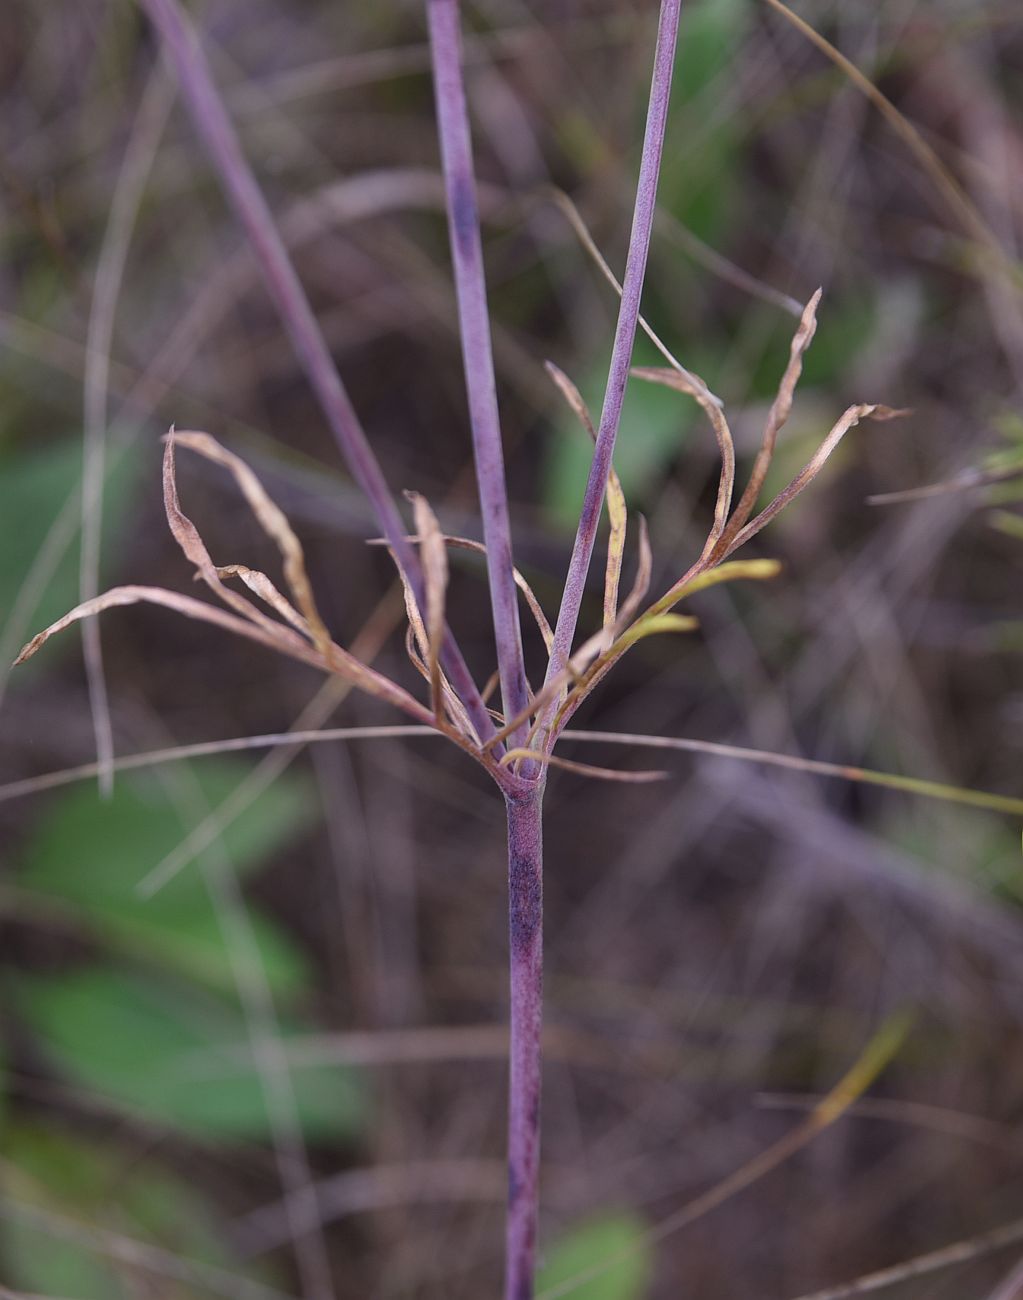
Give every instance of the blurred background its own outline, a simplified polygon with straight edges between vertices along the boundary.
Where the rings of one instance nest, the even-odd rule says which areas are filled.
[[[121,773],[105,802],[93,780],[0,790],[0,1280],[9,1292],[79,1300],[307,1296],[474,1300],[499,1294],[504,1188],[506,961],[503,809],[479,769],[442,742],[379,740],[210,755]],[[1015,0],[804,1],[799,12],[859,68],[933,152],[927,165],[900,125],[774,8],[754,0],[694,0],[685,11],[644,312],[671,348],[725,400],[747,473],[802,304],[821,284],[820,328],[765,493],[784,485],[851,401],[912,407],[908,419],[854,429],[811,490],[748,549],[784,561],[774,583],[720,587],[693,600],[697,635],[642,641],[577,718],[579,726],[729,742],[1018,795],[1023,704],[1023,515],[1019,514],[1023,377],[1023,17]],[[547,802],[547,1001],[541,1287],[630,1246],[630,1260],[565,1294],[591,1300],[790,1300],[1023,1218],[1023,918],[1019,820],[906,795],[707,757],[565,743],[564,755],[620,767],[670,766],[667,783],[616,787],[552,771]],[[404,654],[401,600],[369,514],[346,474],[138,9],[126,0],[8,0],[0,14],[0,611],[2,781],[13,784],[96,756],[79,631],[69,631],[9,677],[6,666],[29,636],[79,601],[84,448],[105,448],[102,502],[86,480],[85,588],[99,543],[100,587],[133,582],[196,590],[161,513],[159,439],[169,424],[207,430],[251,462],[301,535],[320,606],[336,637],[420,692]],[[192,6],[220,85],[392,487],[423,491],[450,532],[479,537],[421,5],[404,0],[209,0]],[[614,268],[624,263],[656,16],[651,0],[478,0],[465,4],[466,54],[518,563],[553,619],[591,450],[542,369],[553,358],[598,407],[618,305],[550,195],[567,190]],[[402,721],[374,702],[325,687],[310,670],[164,610],[141,606],[104,615],[99,628],[117,754],[308,727]],[[615,460],[632,510],[648,517],[659,592],[697,556],[713,511],[717,450],[701,414],[685,396],[633,382]],[[866,1100],[780,1167],[653,1245],[648,1233],[790,1130],[896,1016],[909,1012],[909,1034]],[[275,570],[274,554],[222,470],[181,453],[181,498],[216,560]],[[1021,1241],[886,1290],[902,1298],[1011,1296]],[[494,668],[489,612],[478,558],[454,552],[448,610],[479,681]],[[583,625],[600,623],[600,553]],[[866,499],[935,484],[944,490],[872,505]],[[542,676],[542,645],[529,634],[529,673]]]

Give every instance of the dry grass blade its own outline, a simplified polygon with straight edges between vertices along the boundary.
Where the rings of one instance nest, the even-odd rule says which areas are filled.
[[[1023,1219],[1010,1222],[988,1232],[952,1244],[856,1279],[848,1283],[801,1296],[797,1300],[850,1300],[854,1297],[866,1295],[912,1279],[922,1277],[952,1266],[977,1259],[1023,1241]]]
[[[31,639],[23,648],[15,661],[15,665],[22,664],[33,656],[50,637],[79,621],[111,608],[144,603],[159,605],[191,618],[211,623],[316,667],[324,666],[320,655],[298,637],[293,637],[288,629],[273,624],[274,631],[269,631],[249,621],[202,601],[161,588],[130,585],[113,589],[76,607]]]
[[[805,1121],[708,1191],[682,1207],[621,1251],[560,1284],[538,1294],[535,1300],[556,1300],[575,1293],[608,1270],[703,1217],[780,1166],[841,1117],[869,1087],[895,1056],[905,1039],[909,1025],[907,1017],[895,1017],[881,1027],[859,1058]]]
[[[978,242],[989,260],[1018,290],[1023,284],[1018,265],[1008,256],[981,214],[934,150],[915,127],[859,68],[805,20],[779,0],[766,0],[769,4],[837,66],[862,93],[874,104],[916,157],[937,188],[964,231]]]
[[[904,409],[895,409],[879,404],[858,404],[848,408],[827,436],[814,456],[783,491],[755,518],[738,532],[721,554],[722,558],[732,553],[765,527],[772,519],[790,504],[814,480],[846,433],[863,419],[883,421],[901,417],[909,413]]]
[[[142,1239],[129,1236],[12,1196],[8,1192],[0,1201],[0,1216],[4,1221],[29,1228],[47,1243],[68,1242],[92,1254],[123,1264],[125,1275],[132,1275],[142,1287],[141,1275],[149,1275],[153,1282],[147,1289],[150,1294],[177,1295],[185,1288],[219,1296],[226,1300],[295,1300],[292,1295],[250,1277],[246,1277],[202,1260],[192,1258]],[[5,1165],[3,1171],[5,1182],[13,1181],[9,1176],[16,1172],[19,1182],[25,1181],[12,1165]],[[33,1184],[27,1190],[31,1196],[38,1197],[40,1189]]]
[[[735,456],[734,443],[722,405],[711,398],[705,387],[695,387],[688,377],[672,369],[648,367],[632,367],[631,374],[639,379],[659,384],[693,397],[705,412],[710,420],[718,446],[721,462],[721,468],[713,525],[705,546],[702,559],[708,557],[725,529],[731,504],[735,478]]]
[[[627,533],[627,506],[620,480],[612,465],[608,473],[606,501],[610,528],[605,576],[603,627],[610,627],[616,621],[619,587]],[[560,368],[549,360],[545,362],[545,368],[593,442],[597,443],[597,432],[587,407],[577,387]]]
[[[207,433],[195,431],[172,432],[169,439],[226,468],[232,474],[264,532],[277,545],[282,557],[285,576],[295,602],[306,621],[313,640],[320,652],[328,655],[332,642],[316,607],[306,570],[302,547],[283,512],[270,498],[257,477],[247,464]]]
[[[510,749],[502,756],[501,765],[505,766],[520,760],[533,760],[543,765],[548,765],[577,774],[607,781],[631,784],[643,784],[665,780],[671,774],[661,770],[629,771],[608,768],[566,759],[541,751],[522,747]]]
[[[1023,463],[995,469],[983,470],[974,468],[968,469],[947,480],[898,491],[871,495],[866,498],[866,505],[883,506],[906,503],[989,486],[1023,476]]]
[[[663,232],[695,262],[713,275],[743,292],[775,307],[798,319],[802,310],[802,303],[754,276],[742,267],[731,261],[696,235],[675,215],[662,208],[657,212],[657,228]]]
[[[407,495],[413,507],[415,523],[419,538],[420,558],[424,576],[426,596],[425,626],[428,670],[431,687],[431,701],[438,723],[442,715],[442,692],[439,656],[444,633],[446,592],[448,580],[447,552],[443,534],[433,511],[424,496],[410,491]]]
[[[601,253],[575,204],[565,192],[555,187],[551,191],[554,201],[566,217],[584,248],[620,297],[622,293],[622,285]],[[720,406],[722,401],[712,393],[701,378],[680,363],[641,314],[638,317],[638,324],[674,371],[685,378],[696,388],[702,391],[709,401]]]
[[[789,418],[798,381],[802,372],[802,360],[813,339],[817,326],[816,312],[822,296],[822,289],[818,288],[805,307],[790,346],[790,357],[767,418],[760,448],[756,456],[749,481],[731,519],[724,530],[719,545],[722,554],[727,553],[730,543],[749,518],[756,504],[772,460],[779,432]]]

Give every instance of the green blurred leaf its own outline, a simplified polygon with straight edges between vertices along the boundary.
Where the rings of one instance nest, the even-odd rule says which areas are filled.
[[[751,0],[701,0],[687,8],[680,27],[678,51],[673,81],[680,98],[692,99],[722,74],[734,75],[736,53],[744,37],[753,9]]]
[[[639,501],[683,447],[689,431],[700,413],[694,402],[664,388],[631,380],[626,391],[619,434],[613,460],[631,513],[635,511]],[[593,444],[567,405],[560,415],[544,469],[543,500],[547,509],[568,529],[576,525],[593,453]],[[606,377],[606,364],[593,367],[579,386],[596,424],[599,419]],[[637,343],[635,364],[645,364],[644,357],[658,357],[645,344]]]
[[[152,1160],[129,1163],[118,1151],[29,1126],[20,1126],[4,1134],[7,1192],[12,1201],[136,1238],[206,1264],[237,1270],[239,1265],[223,1249],[224,1234],[215,1230],[212,1208],[195,1188],[154,1167]],[[139,1272],[82,1245],[62,1240],[46,1230],[10,1219],[0,1229],[5,1281],[32,1293],[83,1300],[131,1300],[139,1294]],[[160,1278],[161,1294],[177,1298],[197,1295],[195,1289]]]
[[[59,977],[23,976],[13,983],[14,999],[47,1055],[75,1082],[139,1116],[206,1139],[257,1140],[270,1136],[272,1129],[261,1083],[251,1055],[244,1017],[235,1004],[170,981],[163,983],[112,967],[98,967]],[[336,1067],[293,1070],[292,1086],[301,1127],[311,1139],[344,1137],[358,1131],[364,1110],[362,1094],[352,1074]],[[281,1025],[284,1038],[302,1032],[304,1027],[292,1021]]]
[[[639,1217],[626,1210],[589,1219],[555,1244],[547,1254],[537,1278],[538,1294],[557,1287],[619,1255],[628,1255],[620,1261],[601,1270],[598,1276],[571,1290],[571,1300],[641,1300],[647,1293],[652,1272],[653,1254],[644,1239],[645,1225]]]
[[[111,800],[103,801],[92,783],[67,790],[50,803],[45,817],[25,847],[17,883],[30,912],[33,900],[47,902],[60,917],[82,918],[106,943],[225,991],[234,990],[231,957],[198,860],[151,898],[140,898],[136,886],[181,841],[190,829],[159,783],[151,777],[119,778]],[[245,814],[226,828],[221,842],[238,874],[250,874],[316,818],[316,800],[310,785],[295,773],[278,779]],[[255,914],[252,920],[268,981],[278,997],[299,992],[307,982],[308,970],[300,949],[268,918]],[[206,801],[215,807],[243,780],[249,768],[244,762],[217,760],[193,769]]]
[[[81,481],[82,445],[80,438],[68,438],[38,451],[5,455],[0,461],[0,623],[4,622],[17,601],[22,585],[51,529]],[[101,573],[109,575],[118,554],[118,541],[133,506],[144,458],[142,447],[137,442],[110,456],[104,491],[104,515]],[[34,603],[25,610],[27,635],[49,624],[79,602],[79,504],[77,497],[71,507],[73,522],[71,543],[60,552]],[[21,668],[12,681],[24,680],[26,674]]]
[[[658,201],[691,231],[718,248],[725,246],[737,205],[744,127],[737,112],[727,110],[739,50],[753,9],[750,0],[705,0],[687,10],[681,25],[667,140]]]

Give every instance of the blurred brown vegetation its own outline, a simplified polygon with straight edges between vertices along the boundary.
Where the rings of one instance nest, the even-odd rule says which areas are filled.
[[[155,928],[96,903],[115,843],[125,895],[263,760],[249,754],[121,777],[110,806],[84,785],[0,802],[4,1098],[0,1116],[0,1281],[19,1290],[89,1298],[298,1293],[292,1236],[320,1219],[339,1297],[475,1298],[497,1294],[503,1193],[505,892],[502,810],[474,766],[433,740],[314,745],[240,812],[236,841],[205,855],[216,929],[208,951],[169,908]],[[777,488],[853,400],[914,408],[907,421],[857,427],[809,493],[750,549],[785,562],[780,580],[704,593],[697,636],[644,641],[580,715],[580,726],[714,739],[1019,794],[1023,561],[1012,481],[873,506],[867,497],[950,480],[1019,449],[1023,424],[1023,20],[1006,0],[805,4],[800,12],[868,76],[931,147],[1001,252],[985,252],[936,178],[858,88],[766,3],[694,0],[685,20],[644,313],[676,353],[724,398],[747,463],[785,359],[799,304],[824,285],[819,330],[778,456]],[[1023,1217],[1023,926],[1019,826],[1007,818],[803,775],[679,755],[667,784],[617,787],[552,772],[547,818],[548,1023],[542,1224],[549,1244],[600,1215],[609,1243],[635,1222],[652,1227],[795,1125],[895,1011],[914,1013],[905,1047],[862,1104],[781,1169],[655,1247],[648,1278],[572,1295],[787,1299]],[[171,105],[150,33],[128,0],[9,0],[0,16],[0,506],[0,634],[7,662],[31,633],[77,600],[77,504],[89,314],[127,148],[149,169],[117,299],[110,352],[103,580],[193,588],[159,505],[159,438],[169,424],[206,429],[251,461],[302,536],[321,609],[342,645],[380,629],[380,663],[418,690],[404,657],[392,573],[336,454],[184,114]],[[193,7],[245,145],[282,222],[351,394],[395,487],[423,491],[449,531],[479,536],[420,5],[212,0]],[[553,616],[589,452],[542,368],[551,357],[597,402],[616,304],[549,196],[552,183],[570,192],[614,267],[625,250],[655,12],[651,3],[484,0],[466,6],[471,95],[518,561]],[[327,1061],[349,1109],[302,1114],[319,1204],[297,1187],[291,1220],[281,1208],[281,1173],[299,1148],[288,1102],[245,1125],[230,1095],[211,1121],[155,1106],[153,1002],[192,1009],[195,1042],[211,1050],[237,1003],[226,970],[242,912],[231,866],[248,867],[243,905],[266,921],[289,974],[269,978],[280,1014],[294,1018],[293,1075]],[[118,754],[289,728],[321,686],[305,669],[153,608],[106,614],[101,636]],[[633,385],[616,457],[631,507],[648,516],[660,590],[693,559],[707,531],[718,467],[712,436],[687,398]],[[6,685],[0,759],[7,782],[90,760],[95,752],[81,654],[72,632]],[[274,561],[225,475],[183,459],[180,491],[218,563]],[[493,669],[488,607],[476,558],[455,554],[448,608],[480,681]],[[900,1298],[988,1296],[1015,1262],[1007,1251],[887,1291]],[[329,714],[333,726],[398,720],[354,695]],[[116,1050],[88,1028],[113,979],[133,1010],[104,1020]],[[643,754],[565,743],[566,756],[645,767]],[[116,1255],[113,1232],[161,1247],[148,1265]],[[224,1275],[174,1275],[180,1257],[201,1258]]]

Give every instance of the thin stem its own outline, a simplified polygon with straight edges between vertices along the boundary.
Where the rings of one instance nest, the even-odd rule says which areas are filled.
[[[543,777],[538,785],[521,799],[507,799],[509,877],[510,1033],[508,1169],[509,1184],[506,1235],[505,1300],[533,1300],[539,1184],[543,954],[542,804]]]
[[[617,326],[597,440],[566,580],[547,672],[548,682],[562,672],[570,655],[618,430],[634,341],[655,208],[655,201],[667,118],[681,0],[662,0],[642,157]]]
[[[96,269],[86,337],[83,412],[84,416],[81,549],[79,571],[79,598],[82,603],[99,595],[105,473],[107,468],[108,385],[115,318],[124,271],[139,209],[174,97],[174,87],[166,69],[160,67],[150,78],[130,135],[114,191]],[[83,652],[99,769],[99,788],[104,797],[112,793],[114,745],[99,620],[90,620],[82,625]]]
[[[427,0],[438,130],[445,183],[447,213],[459,317],[459,325],[484,536],[492,611],[505,718],[521,715],[528,703],[517,595],[515,587],[510,524],[471,141],[462,71],[458,0]],[[521,743],[523,728],[513,735],[511,744]]]
[[[425,609],[425,589],[417,553],[406,538],[407,530],[389,490],[379,464],[349,398],[310,305],[282,241],[265,198],[243,154],[197,38],[177,0],[139,0],[152,23],[158,29],[197,130],[214,163],[217,174],[252,245],[269,292],[352,475],[369,500],[381,529],[410,583],[420,608]],[[446,631],[440,658],[446,674],[465,705],[481,741],[493,735],[494,724],[450,631]]]

